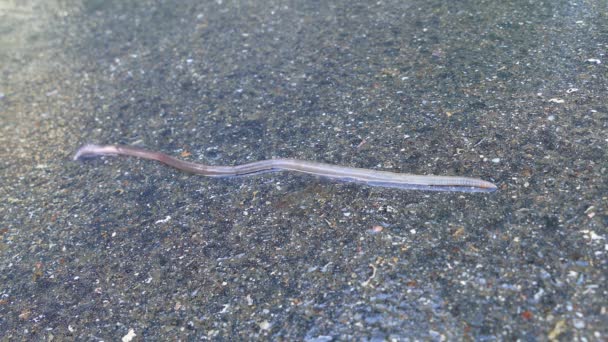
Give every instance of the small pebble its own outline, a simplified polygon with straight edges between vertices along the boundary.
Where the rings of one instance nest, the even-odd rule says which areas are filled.
[[[134,329],[129,329],[128,333],[122,337],[122,341],[125,342],[129,342],[134,339],[133,338],[137,336],[134,331]]]
[[[373,226],[370,230],[370,233],[374,234],[382,232],[383,228],[383,227],[379,225],[377,225]]]
[[[269,330],[272,326],[272,324],[265,320],[259,323],[259,326],[261,330]]]
[[[573,319],[573,326],[578,329],[583,329],[585,326],[585,322],[583,320],[579,319]]]

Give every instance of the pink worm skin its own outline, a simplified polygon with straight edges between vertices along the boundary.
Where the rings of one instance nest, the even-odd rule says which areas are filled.
[[[225,177],[250,175],[272,171],[294,171],[343,181],[361,183],[373,186],[407,189],[437,191],[484,192],[493,192],[498,188],[493,183],[474,178],[451,176],[416,175],[342,166],[294,159],[273,159],[232,166],[214,166],[184,161],[160,152],[150,151],[136,147],[120,145],[89,145],[82,146],[76,153],[74,159],[107,155],[122,155],[158,161],[182,171],[210,177]]]

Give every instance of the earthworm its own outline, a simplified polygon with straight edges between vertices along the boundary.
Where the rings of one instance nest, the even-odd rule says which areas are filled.
[[[416,175],[342,166],[294,159],[274,159],[264,160],[233,166],[214,166],[185,161],[181,160],[160,152],[146,150],[136,147],[120,145],[95,145],[90,144],[82,146],[76,153],[74,159],[107,155],[118,155],[129,156],[158,161],[179,170],[194,174],[212,177],[220,177],[243,176],[275,171],[293,171],[349,182],[361,183],[372,186],[408,189],[439,191],[485,192],[493,192],[498,188],[493,183],[479,179],[464,177],[428,175]]]

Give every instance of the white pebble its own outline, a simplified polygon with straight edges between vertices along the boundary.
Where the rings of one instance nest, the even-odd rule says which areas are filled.
[[[258,324],[261,330],[266,330],[266,331],[271,329],[272,325],[271,323],[265,320]]]
[[[134,329],[129,329],[128,333],[122,337],[122,341],[125,342],[129,342],[134,339],[133,338],[137,336],[134,331]]]

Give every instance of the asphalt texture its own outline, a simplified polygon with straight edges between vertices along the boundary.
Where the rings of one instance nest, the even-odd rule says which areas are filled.
[[[0,6],[0,330],[1,340],[260,340],[434,340],[606,340],[608,336],[608,56],[608,1],[594,1],[308,1],[168,1],[35,0],[23,2],[4,1]],[[398,172],[476,177],[495,182],[500,189],[493,193],[423,192],[365,186],[282,172],[222,180],[186,174],[151,161],[115,156],[72,161],[73,153],[84,143],[137,145],[199,163],[230,165],[271,158],[294,158]]]

